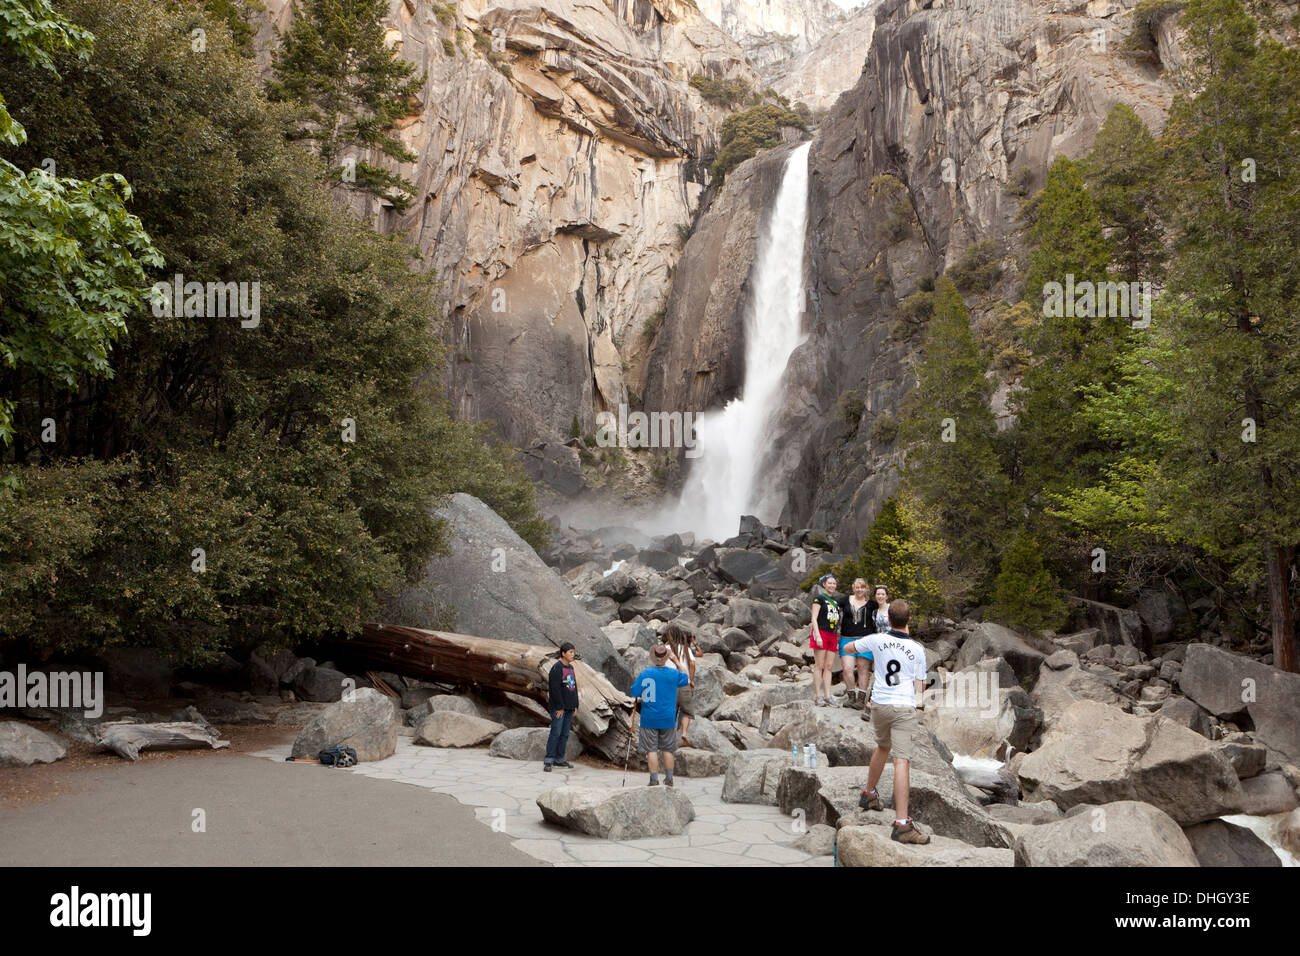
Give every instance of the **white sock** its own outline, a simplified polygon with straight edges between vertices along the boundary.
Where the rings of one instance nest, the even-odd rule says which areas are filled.
[[[895,824],[899,826],[903,826],[907,824],[908,821],[905,819],[901,820],[895,820]]]

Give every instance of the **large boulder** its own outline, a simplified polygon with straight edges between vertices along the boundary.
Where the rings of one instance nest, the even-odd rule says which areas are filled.
[[[633,597],[639,592],[636,582],[630,574],[621,567],[605,575],[592,587],[593,596],[609,598],[620,603]]]
[[[346,688],[344,682],[347,676],[340,671],[328,667],[312,665],[299,670],[292,682],[293,690],[299,699],[314,702],[335,702],[341,699]]]
[[[1185,828],[1184,832],[1201,867],[1282,867],[1282,862],[1275,852],[1261,839],[1249,829],[1217,819]]]
[[[1253,726],[1255,739],[1289,763],[1300,763],[1300,674],[1293,674],[1208,644],[1194,643],[1188,645],[1179,681],[1180,688],[1185,695],[1210,713],[1223,719],[1238,721],[1245,716]]]
[[[446,606],[454,608],[456,615],[455,629],[462,633],[553,648],[566,641],[572,642],[585,662],[620,687],[629,685],[632,677],[597,622],[582,607],[556,572],[488,506],[473,496],[457,492],[434,515],[448,523],[449,554],[430,558],[420,581],[405,588],[390,600],[377,619],[382,623],[428,628],[438,623]]]
[[[647,837],[680,835],[695,815],[690,799],[677,788],[661,786],[612,789],[566,786],[544,792],[535,799],[546,821],[566,828],[609,840],[627,840]]]
[[[961,646],[954,660],[955,669],[963,670],[984,659],[999,658],[1006,660],[1015,674],[1017,681],[1032,683],[1038,675],[1040,666],[1047,655],[1031,646],[1012,630],[994,622],[985,622],[978,625]]]
[[[725,628],[739,628],[760,644],[771,639],[779,639],[786,636],[790,629],[784,617],[777,608],[769,603],[742,598],[735,598],[730,602],[723,623]]]
[[[793,757],[789,751],[764,748],[760,749],[739,751],[729,758],[721,798],[724,802],[733,803],[772,805],[777,804],[777,791],[782,771],[793,764]]]
[[[1041,710],[1044,729],[1050,730],[1068,708],[1077,701],[1086,700],[1119,707],[1124,699],[1112,683],[1095,673],[1083,669],[1073,652],[1064,650],[1051,655],[1051,662],[1045,660],[1039,671],[1039,677],[1030,696],[1033,702]],[[1063,667],[1057,666],[1064,660],[1069,662]]]
[[[1050,799],[1064,810],[1080,804],[1100,804],[1121,801],[1143,801],[1163,810],[1181,825],[1190,825],[1236,811],[1242,804],[1243,792],[1229,759],[1206,739],[1162,717],[1138,717],[1094,701],[1080,701],[1071,705],[1043,739],[1040,748],[1024,757],[1016,769],[1027,801]]]
[[[693,747],[727,756],[737,752],[737,748],[719,729],[711,720],[705,717],[697,716],[691,719],[687,735]]]
[[[956,867],[1009,867],[1013,865],[1013,854],[1011,849],[974,847],[955,839],[932,834],[927,845],[910,845],[892,841],[890,827],[881,825],[844,826],[838,830],[836,848],[838,865],[848,867],[918,867],[933,866]]]
[[[1243,799],[1240,812],[1254,816],[1265,816],[1290,812],[1300,806],[1295,789],[1282,773],[1274,771],[1257,775],[1242,781]]]
[[[332,703],[303,727],[294,740],[292,757],[314,759],[321,750],[333,745],[354,748],[360,762],[382,760],[396,752],[399,722],[397,708],[391,698],[372,688],[361,688],[350,695],[350,699]]]
[[[744,723],[765,733],[774,730],[769,725],[773,708],[799,700],[812,699],[812,681],[796,682],[780,682],[757,687],[726,697],[711,715],[714,720]]]
[[[1097,644],[1131,646],[1149,654],[1153,648],[1150,635],[1138,611],[1078,597],[1070,597],[1071,601],[1077,603],[1085,616],[1088,627],[1097,629]]]
[[[729,674],[725,667],[697,662],[695,673],[695,686],[692,697],[692,708],[695,717],[706,717],[714,713],[725,698],[724,680]]]
[[[550,731],[550,727],[522,727],[504,730],[491,740],[489,755],[509,759],[540,762],[545,760]],[[566,761],[574,759],[581,754],[583,747],[576,733],[571,732],[566,745],[564,757]]]
[[[1174,819],[1158,808],[1147,803],[1127,800],[1086,807],[1057,822],[1046,823],[1021,831],[1014,844],[1016,866],[1157,867],[1161,866],[1196,867],[1198,863],[1193,847]]]
[[[806,708],[794,713],[794,717],[778,729],[770,744],[773,748],[789,751],[796,745],[802,750],[810,744],[815,745],[820,760],[828,766],[864,766],[868,764],[875,749],[875,736],[871,726],[860,718],[860,712],[852,709],[828,708]]]
[[[704,749],[679,747],[675,754],[675,772],[683,776],[695,778],[702,777],[719,776],[725,774],[729,763],[729,756]]]
[[[16,721],[0,722],[0,768],[15,768],[28,767],[38,763],[51,763],[61,759],[66,755],[66,747],[55,737]]]
[[[928,695],[922,723],[954,752],[969,756],[992,757],[1004,740],[1018,750],[1026,750],[1041,728],[1043,712],[1020,687],[997,687],[995,694],[987,672],[972,669],[945,676],[939,688]]]
[[[507,729],[504,725],[482,718],[450,711],[436,711],[425,718],[416,729],[415,742],[436,747],[460,748],[477,746],[488,741]]]
[[[725,580],[735,584],[747,587],[760,575],[775,568],[778,562],[770,553],[760,550],[750,550],[742,548],[720,548],[717,552],[717,573]]]

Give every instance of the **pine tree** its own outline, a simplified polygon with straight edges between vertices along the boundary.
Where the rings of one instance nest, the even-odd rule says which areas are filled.
[[[1150,281],[1159,277],[1164,257],[1160,215],[1162,194],[1161,165],[1158,147],[1147,126],[1128,103],[1118,103],[1111,111],[1098,134],[1091,152],[1082,164],[1089,190],[1096,202],[1102,222],[1111,232],[1109,238],[1115,249],[1115,266],[1118,277],[1126,281]]]
[[[1058,628],[1067,616],[1067,607],[1054,578],[1044,565],[1042,556],[1032,536],[1023,532],[1017,535],[1012,545],[1002,557],[999,571],[993,589],[993,603],[989,613],[1012,627],[1030,631]]]
[[[951,553],[946,574],[939,575],[946,602],[957,603],[988,588],[1006,515],[1007,487],[996,447],[996,421],[989,404],[996,383],[986,375],[986,362],[975,343],[967,309],[953,282],[945,275],[935,287],[933,315],[928,324],[917,370],[917,385],[907,400],[899,433],[908,446],[903,486],[936,515],[936,531]]]
[[[295,137],[314,142],[333,182],[343,183],[386,200],[400,211],[408,207],[415,187],[401,176],[346,153],[374,150],[400,162],[414,162],[416,155],[391,134],[397,120],[411,112],[412,102],[424,85],[424,74],[415,75],[416,67],[386,47],[381,21],[389,9],[386,0],[297,0],[294,22],[274,57],[274,80],[266,84],[270,99],[297,102],[304,112]],[[355,159],[355,167],[343,163],[345,158]]]
[[[1238,0],[1190,0],[1180,20],[1190,54],[1185,94],[1175,101],[1165,133],[1171,153],[1171,190],[1176,199],[1175,250],[1170,287],[1179,304],[1170,315],[1175,346],[1164,370],[1174,382],[1172,447],[1166,464],[1178,527],[1234,567],[1238,581],[1265,589],[1276,666],[1300,671],[1295,632],[1293,579],[1300,536],[1300,390],[1300,215],[1300,53],[1263,33]]]

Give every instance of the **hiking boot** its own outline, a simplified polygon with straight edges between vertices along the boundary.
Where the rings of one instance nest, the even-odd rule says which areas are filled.
[[[656,779],[649,781],[648,786],[660,786],[660,781]]]
[[[883,802],[879,798],[878,794],[873,792],[869,794],[864,790],[860,795],[858,804],[860,808],[867,810],[881,811],[885,809]]]
[[[664,780],[665,787],[674,788],[674,778],[669,777]]]
[[[930,836],[922,833],[913,826],[910,818],[901,826],[895,821],[892,827],[891,839],[897,842],[915,845],[924,845],[930,843]]]

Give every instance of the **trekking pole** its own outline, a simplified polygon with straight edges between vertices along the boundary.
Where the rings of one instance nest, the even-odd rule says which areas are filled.
[[[632,740],[635,735],[637,709],[634,702],[633,712],[625,757],[624,773],[621,787],[625,786],[626,782],[626,777],[630,761],[630,753],[632,744]]]

